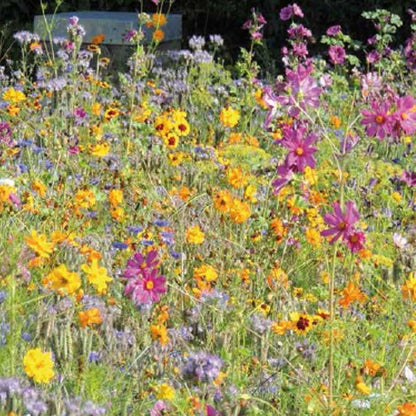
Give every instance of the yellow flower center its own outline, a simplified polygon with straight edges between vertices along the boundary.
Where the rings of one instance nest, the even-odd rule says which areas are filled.
[[[146,290],[152,290],[154,288],[154,284],[153,281],[150,280],[146,282],[145,287]]]
[[[408,117],[407,113],[402,113],[401,115],[401,119],[404,120],[406,120]]]
[[[384,123],[385,119],[383,115],[377,115],[375,119],[375,120],[377,124],[381,124]]]
[[[301,156],[303,155],[304,151],[301,147],[298,147],[295,151],[296,155]]]
[[[346,227],[346,223],[343,221],[338,224],[338,229],[340,230],[344,230]]]

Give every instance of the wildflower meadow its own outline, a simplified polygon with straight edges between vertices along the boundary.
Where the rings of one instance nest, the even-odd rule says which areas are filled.
[[[266,20],[256,9],[243,25],[252,41],[232,66],[222,62],[223,39],[218,35],[190,37],[188,49],[160,52],[170,4],[154,1],[154,12],[138,14],[139,29],[126,32],[123,39],[132,51],[124,70],[115,70],[102,45],[105,35],[97,33],[92,43],[83,43],[85,32],[76,14],[68,20],[67,36],[42,42],[37,34],[21,30],[13,36],[21,55],[0,67],[0,414],[10,416],[145,415],[244,416],[265,415],[359,415],[416,416],[416,175],[415,152],[416,122],[416,13],[409,9],[406,22],[388,10],[363,11],[362,19],[373,23],[375,33],[365,44],[352,39],[339,24],[328,28],[324,36],[317,40],[306,26],[304,12],[297,4],[289,4],[280,11],[280,23],[287,33],[279,76],[259,65]],[[404,23],[409,29],[405,45],[397,45],[394,35]],[[309,53],[311,40],[322,43],[326,52],[313,56]],[[144,41],[143,27],[152,30],[151,42]]]

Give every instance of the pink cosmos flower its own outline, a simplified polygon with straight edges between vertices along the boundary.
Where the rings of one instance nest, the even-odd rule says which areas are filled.
[[[286,156],[285,165],[291,167],[296,172],[303,172],[306,166],[313,168],[315,167],[315,160],[313,155],[317,150],[317,148],[312,146],[315,143],[316,139],[315,135],[310,134],[304,138],[306,131],[306,127],[300,125],[296,130],[292,128],[286,132],[285,136],[281,142],[282,145],[290,151]]]
[[[364,246],[365,240],[366,240],[365,235],[362,231],[354,231],[352,234],[347,237],[347,245],[353,253],[360,251]]]
[[[150,416],[161,416],[166,413],[165,412],[169,411],[169,407],[167,403],[166,403],[162,400],[158,400],[154,405],[152,409],[151,411],[150,409]]]
[[[404,182],[410,187],[416,186],[416,172],[412,172],[410,171],[404,170],[400,178],[400,179]]]
[[[133,278],[143,274],[147,269],[151,269],[157,267],[159,261],[157,257],[158,255],[157,250],[152,250],[144,257],[140,252],[136,252],[127,262],[127,267],[123,275],[128,278]]]
[[[374,101],[371,104],[372,111],[367,109],[362,110],[361,113],[364,117],[361,122],[363,124],[367,127],[365,129],[367,134],[371,137],[377,136],[379,139],[383,139],[392,133],[393,124],[391,115],[388,114],[391,105],[387,102],[383,102],[379,104]]]
[[[416,131],[416,101],[412,96],[408,95],[407,96],[399,98],[396,103],[397,109],[393,116],[393,117],[396,122],[396,126],[402,129],[406,134],[411,135]]]
[[[357,210],[353,201],[349,201],[345,203],[346,207],[345,213],[342,212],[339,202],[334,202],[332,205],[334,213],[328,213],[323,216],[324,220],[326,224],[331,228],[321,231],[321,235],[325,237],[332,235],[334,235],[330,242],[331,245],[340,238],[342,237],[343,240],[348,242],[349,237],[353,235],[354,229],[354,224],[359,220],[360,216],[358,210]]]
[[[140,277],[129,279],[124,291],[124,295],[130,296],[134,303],[138,306],[145,305],[157,302],[160,300],[160,295],[166,292],[166,280],[164,276],[158,275],[158,271],[155,269],[150,270],[145,269]]]

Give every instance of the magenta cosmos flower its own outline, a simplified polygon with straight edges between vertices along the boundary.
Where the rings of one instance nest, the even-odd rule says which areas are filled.
[[[406,134],[411,135],[416,131],[416,101],[412,96],[408,95],[407,96],[399,98],[396,103],[397,109],[393,116],[396,123],[396,130],[399,126]]]
[[[306,127],[300,125],[296,130],[292,129],[288,130],[284,138],[281,142],[282,145],[290,151],[286,156],[285,165],[291,168],[296,172],[303,172],[306,166],[313,168],[315,167],[315,161],[313,154],[317,151],[317,147],[311,146],[316,142],[316,137],[311,133],[304,138],[306,131]]]
[[[159,262],[158,257],[157,259],[158,254],[156,250],[152,250],[144,257],[140,252],[136,252],[127,262],[127,267],[124,273],[124,277],[131,278],[136,277],[143,274],[148,269],[156,268]]]
[[[332,244],[340,238],[342,237],[343,241],[348,241],[349,237],[353,235],[354,229],[354,224],[359,220],[360,216],[358,211],[355,206],[354,202],[350,201],[346,202],[346,208],[345,213],[343,213],[340,206],[338,202],[334,202],[332,206],[334,211],[333,213],[328,213],[323,216],[324,220],[326,224],[331,228],[321,231],[321,235],[325,237],[333,235],[334,236],[329,243]]]
[[[361,231],[353,231],[352,234],[347,237],[346,245],[347,243],[347,245],[353,253],[360,251],[364,246],[365,240],[366,242],[365,234]]]
[[[360,112],[364,117],[361,122],[365,126],[366,133],[371,137],[377,137],[380,139],[384,139],[388,135],[392,133],[393,125],[393,121],[392,116],[388,113],[390,106],[388,102],[384,102],[380,104],[372,102],[371,106],[372,110],[365,109]]]
[[[160,301],[160,295],[166,292],[166,280],[164,276],[158,275],[158,271],[154,269],[150,271],[145,269],[140,277],[129,279],[124,291],[124,294],[130,297],[135,305],[138,306],[150,304]]]

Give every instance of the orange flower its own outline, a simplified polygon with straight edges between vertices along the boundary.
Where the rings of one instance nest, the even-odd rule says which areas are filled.
[[[95,36],[91,39],[91,43],[98,45],[102,43],[105,39],[105,35],[103,34],[99,34]]]
[[[233,198],[231,193],[227,190],[220,190],[216,192],[215,192],[213,196],[214,208],[222,213],[227,213],[230,209],[230,207],[232,203]]]
[[[100,311],[98,308],[92,308],[87,310],[79,312],[79,318],[81,325],[81,327],[97,325],[102,324],[103,320],[101,316]]]
[[[153,40],[157,42],[161,42],[164,38],[165,34],[164,34],[163,30],[159,29],[156,29],[153,34]]]
[[[350,282],[342,291],[342,298],[339,299],[338,302],[342,307],[347,308],[352,302],[357,301],[361,303],[368,297],[352,282]]]
[[[166,345],[169,340],[166,327],[163,325],[153,325],[150,327],[151,335],[153,340],[157,340],[161,345]]]
[[[153,26],[158,27],[162,26],[166,24],[167,20],[165,15],[161,13],[154,13],[152,16],[152,22]]]
[[[400,412],[395,415],[397,416],[416,416],[416,403],[413,403],[407,402],[402,405],[398,406],[397,411]]]
[[[232,187],[237,189],[241,188],[245,186],[247,182],[247,179],[243,172],[241,168],[230,168],[227,173],[228,182]]]
[[[242,223],[248,220],[248,219],[251,215],[251,211],[249,205],[245,202],[241,201],[237,199],[234,199],[230,208],[230,214],[231,220],[235,223]]]

